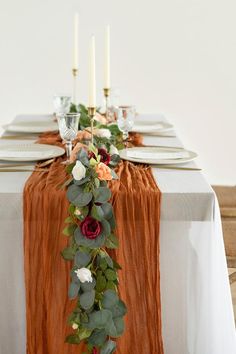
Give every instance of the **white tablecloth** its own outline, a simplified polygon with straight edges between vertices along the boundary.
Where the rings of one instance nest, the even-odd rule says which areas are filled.
[[[236,337],[230,291],[218,203],[213,191],[200,172],[196,171],[182,171],[153,169],[153,173],[162,192],[160,241],[161,245],[160,265],[161,269],[161,288],[163,335],[165,354],[236,354]],[[23,205],[22,196],[24,184],[31,173],[0,173],[0,284],[1,288],[0,299],[0,354],[25,354],[25,300],[23,258]],[[144,143],[149,144],[172,146],[182,146],[178,138],[163,138],[145,136]],[[158,116],[140,115],[139,119],[158,119]],[[13,142],[1,140],[0,144],[8,144]]]

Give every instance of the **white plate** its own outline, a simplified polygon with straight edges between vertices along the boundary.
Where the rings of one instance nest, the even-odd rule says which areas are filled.
[[[37,144],[27,143],[25,144],[18,144],[0,145],[0,160],[13,161],[37,161],[44,160],[60,156],[66,152],[63,148],[52,145],[42,144]]]
[[[49,121],[30,121],[26,122],[17,122],[6,125],[3,126],[4,129],[9,132],[26,133],[43,133],[49,131],[56,131],[58,130],[58,126],[57,122]]]
[[[167,131],[171,129],[173,129],[173,125],[170,124],[165,122],[160,121],[154,122],[156,121],[150,121],[146,120],[148,121],[135,121],[134,125],[133,126],[132,131],[138,133],[149,134],[162,133]]]
[[[158,164],[165,165],[180,164],[189,162],[193,160],[197,157],[197,153],[183,149],[170,148],[148,147],[136,147],[132,148],[124,149],[119,152],[122,159],[125,160],[147,164]]]

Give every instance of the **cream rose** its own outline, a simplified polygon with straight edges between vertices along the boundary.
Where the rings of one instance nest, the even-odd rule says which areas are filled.
[[[93,280],[92,275],[90,270],[86,268],[81,268],[77,270],[75,270],[75,272],[76,274],[81,283],[90,282],[94,281]]]
[[[95,135],[102,138],[107,138],[108,140],[111,136],[111,133],[109,129],[105,129],[105,128],[103,129],[95,129],[94,134]]]
[[[74,166],[72,170],[72,174],[75,180],[80,180],[84,178],[86,174],[86,169],[84,165],[79,161],[77,161],[75,166]]]

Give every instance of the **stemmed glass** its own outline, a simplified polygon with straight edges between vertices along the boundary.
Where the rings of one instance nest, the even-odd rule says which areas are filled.
[[[61,138],[65,141],[67,159],[66,163],[69,163],[72,149],[72,143],[75,138],[76,138],[78,131],[79,121],[80,117],[80,113],[68,113],[66,114],[59,114],[57,115],[57,119],[59,127],[59,130]]]
[[[53,101],[54,107],[56,115],[65,114],[69,113],[71,104],[71,96],[55,95],[54,94]]]
[[[123,136],[124,140],[127,140],[129,135],[128,133],[132,130],[134,124],[134,120],[136,112],[135,107],[133,106],[120,106],[116,108],[117,123],[119,128],[123,133]]]

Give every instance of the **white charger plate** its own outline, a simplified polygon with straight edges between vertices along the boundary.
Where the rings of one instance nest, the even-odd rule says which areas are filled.
[[[16,144],[0,145],[0,160],[9,161],[17,161],[21,162],[28,161],[37,161],[44,160],[61,156],[65,153],[65,149],[53,145],[41,144],[23,143],[25,144]]]
[[[197,157],[197,153],[183,149],[170,148],[148,147],[132,147],[134,148],[129,148],[119,151],[120,157],[124,160],[146,164],[165,165],[172,165],[181,164],[189,162],[193,160]],[[164,158],[161,158],[161,154],[162,156]],[[156,158],[155,156],[156,153]]]
[[[158,121],[157,122],[153,121],[147,121],[135,121],[133,126],[132,131],[138,133],[155,135],[157,133],[163,133],[173,129],[173,125],[170,124],[166,122]]]
[[[49,131],[58,131],[58,126],[57,122],[49,121],[30,121],[26,122],[25,120],[24,122],[18,121],[20,122],[15,122],[10,124],[4,125],[3,124],[3,129],[9,132],[24,133],[43,133]]]

